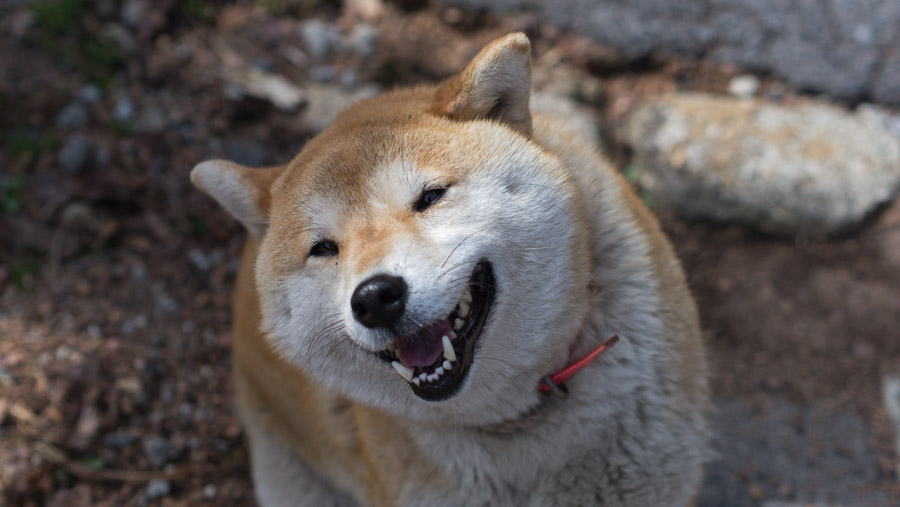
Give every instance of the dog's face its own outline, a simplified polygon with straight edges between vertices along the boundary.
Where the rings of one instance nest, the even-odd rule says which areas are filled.
[[[484,49],[464,73],[440,86],[395,92],[351,107],[286,167],[257,172],[220,163],[198,167],[197,184],[217,196],[247,194],[238,204],[223,202],[260,239],[256,271],[265,334],[288,361],[309,372],[318,381],[361,402],[413,418],[472,424],[496,422],[518,415],[536,402],[538,381],[570,343],[587,309],[587,232],[578,193],[557,160],[527,139],[530,127],[525,88],[523,113],[521,72],[528,87],[527,38],[513,34]]]

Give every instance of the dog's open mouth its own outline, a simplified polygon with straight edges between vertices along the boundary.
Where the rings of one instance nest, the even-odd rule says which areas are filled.
[[[466,376],[473,360],[475,343],[483,328],[494,299],[495,283],[490,262],[482,261],[474,268],[473,273],[456,306],[447,316],[423,327],[412,333],[400,336],[391,347],[378,353],[379,357],[390,363],[394,368],[410,385],[414,393],[425,400],[438,401],[452,397],[458,390]]]

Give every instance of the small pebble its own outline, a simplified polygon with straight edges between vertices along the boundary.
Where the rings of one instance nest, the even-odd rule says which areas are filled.
[[[96,85],[90,84],[81,88],[78,93],[78,98],[84,102],[90,104],[98,102],[102,97],[102,90]]]
[[[70,174],[76,174],[82,171],[93,151],[93,146],[89,139],[81,135],[77,134],[68,138],[60,150],[57,157],[57,161],[63,172]]]
[[[87,126],[90,120],[90,115],[86,106],[78,102],[73,102],[60,111],[55,118],[54,123],[57,128],[69,130],[81,129]]]
[[[335,49],[341,43],[341,35],[339,29],[333,24],[316,19],[310,19],[303,22],[300,27],[300,34],[306,48],[311,56],[318,59],[322,58]]]
[[[145,436],[142,442],[142,447],[146,457],[150,463],[156,466],[162,466],[176,459],[179,454],[178,448],[172,442],[165,438],[155,435]]]
[[[728,90],[732,95],[743,98],[748,98],[754,96],[760,88],[760,80],[755,76],[746,74],[737,76],[731,79],[728,86]]]
[[[168,496],[171,492],[171,487],[168,481],[160,479],[153,479],[148,483],[144,498],[148,500],[154,500]]]
[[[127,97],[123,97],[117,101],[112,112],[114,119],[121,121],[130,121],[134,116],[136,108],[133,101]]]

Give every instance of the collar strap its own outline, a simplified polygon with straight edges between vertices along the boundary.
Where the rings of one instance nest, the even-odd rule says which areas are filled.
[[[616,334],[588,354],[555,374],[544,376],[538,386],[539,391],[547,393],[552,392],[560,397],[564,397],[568,395],[568,390],[564,383],[573,376],[618,342],[620,338]]]

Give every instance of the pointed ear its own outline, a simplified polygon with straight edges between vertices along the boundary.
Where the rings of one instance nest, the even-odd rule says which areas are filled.
[[[256,169],[246,167],[224,160],[209,160],[201,163],[194,167],[190,175],[193,184],[219,202],[231,215],[242,223],[254,237],[260,238],[265,233],[269,220],[270,195],[272,184],[285,167],[277,167]]]
[[[440,84],[434,98],[432,112],[456,120],[492,119],[503,123],[527,136],[531,135],[531,117],[529,106],[531,79],[531,45],[524,33],[513,33],[497,39],[481,50],[464,71]]]

